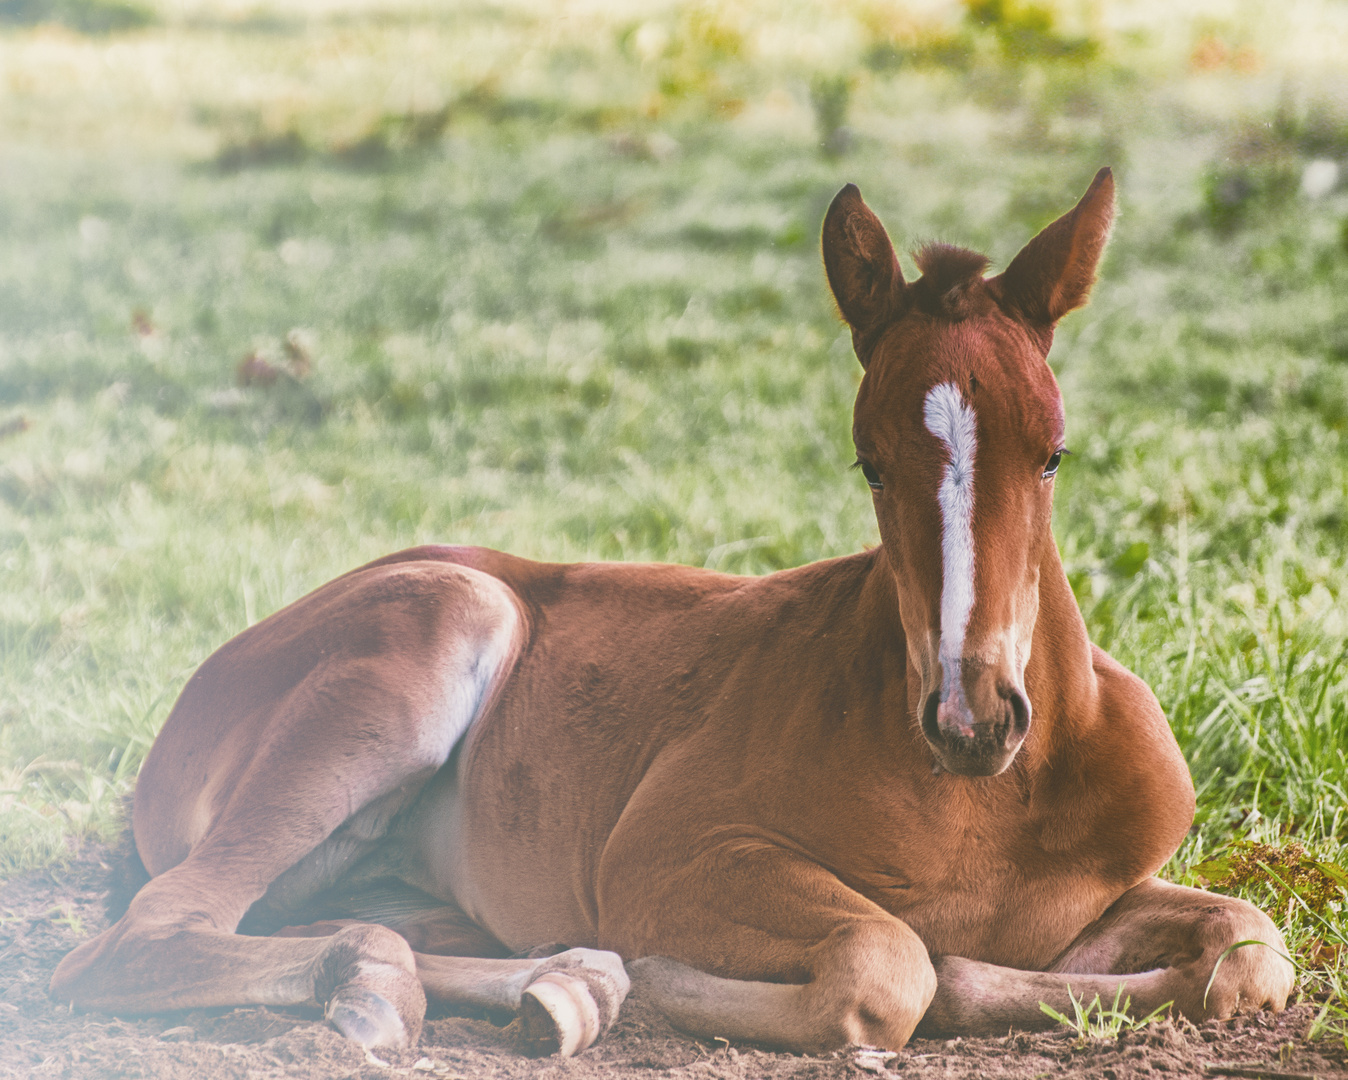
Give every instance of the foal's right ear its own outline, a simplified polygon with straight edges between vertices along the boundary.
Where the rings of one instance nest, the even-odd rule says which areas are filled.
[[[825,217],[822,233],[823,258],[830,287],[843,316],[854,332],[854,339],[872,329],[895,310],[904,281],[892,244],[882,224],[866,204],[855,184],[847,184],[835,197]]]

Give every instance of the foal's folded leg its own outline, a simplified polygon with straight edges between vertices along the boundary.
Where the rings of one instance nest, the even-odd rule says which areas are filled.
[[[251,938],[234,933],[245,913],[297,867],[310,893],[335,884],[343,866],[371,848],[448,758],[458,737],[470,727],[518,642],[518,614],[508,588],[483,574],[451,565],[418,563],[356,570],[254,626],[217,651],[188,682],[141,770],[134,814],[137,846],[153,876],[113,928],[67,955],[52,977],[53,996],[91,1008],[146,1012],[187,1007],[318,1003],[337,1028],[367,1047],[415,1043],[424,1017],[425,999],[409,942],[386,926],[362,923],[322,938]]]
[[[1071,997],[1112,1004],[1119,990],[1136,1018],[1168,1004],[1193,1022],[1266,1008],[1280,1012],[1293,988],[1294,972],[1278,929],[1266,915],[1247,902],[1150,878],[1122,895],[1097,921],[1089,925],[1046,972],[1018,971],[954,956],[937,958],[938,990],[919,1030],[924,1034],[1003,1034],[1008,1027],[1043,1028],[1054,1024],[1039,1006],[1043,1003],[1071,1015]],[[1243,940],[1262,943],[1239,947],[1222,958],[1228,948]]]
[[[105,933],[77,948],[63,960],[52,977],[51,996],[86,1008],[131,1013],[250,1004],[324,1006],[328,1019],[347,1036],[366,1046],[400,1046],[416,1043],[426,1007],[411,948],[398,933],[375,924],[354,924],[322,938],[249,937],[218,928],[239,921],[228,908],[236,906],[214,873],[202,873],[204,859],[190,858],[151,881],[136,895],[126,915]]]
[[[630,985],[621,957],[614,953],[580,948],[537,959],[500,959],[416,954],[417,973],[429,997],[450,1004],[519,1014],[525,1039],[534,1053],[555,1053],[569,1057],[595,1043],[615,1022]]]
[[[904,1045],[931,999],[936,980],[925,947],[911,927],[848,887],[821,865],[765,838],[725,828],[725,837],[691,859],[676,850],[668,863],[657,850],[659,837],[634,831],[634,858],[628,863],[620,835],[609,843],[601,893],[601,943],[638,958],[627,965],[635,987],[678,1028],[696,1035],[750,1041],[808,1053],[859,1042],[896,1049]]]
[[[414,949],[417,974],[428,997],[450,1005],[519,1016],[526,1044],[532,1053],[570,1056],[589,1047],[614,1024],[630,984],[620,956],[592,949],[546,946],[526,958],[510,957],[510,951],[455,904],[441,902],[421,910],[413,910],[418,899],[431,899],[413,888],[402,893],[386,883],[369,893],[348,893],[340,907],[356,918],[336,918],[277,931],[286,937],[315,937],[333,934],[364,919],[396,930]]]
[[[631,984],[618,954],[583,948],[567,949],[558,945],[526,959],[507,957],[505,947],[452,904],[388,920],[384,923],[407,940],[414,950],[417,975],[428,998],[450,1005],[501,1014],[518,1014],[527,1048],[535,1055],[556,1054],[568,1057],[589,1047],[613,1025]],[[274,937],[312,938],[329,936],[360,923],[358,919],[340,918],[280,929]]]
[[[1010,1028],[1045,1031],[1058,1023],[1042,1010],[1044,1004],[1068,1016],[1073,1016],[1072,999],[1091,1003],[1097,995],[1107,1006],[1130,999],[1130,1013],[1141,1017],[1173,1000],[1167,993],[1166,972],[1157,971],[1120,975],[1081,973],[1067,974],[1018,970],[955,956],[936,957],[937,991],[916,1032],[923,1037],[1005,1035]]]

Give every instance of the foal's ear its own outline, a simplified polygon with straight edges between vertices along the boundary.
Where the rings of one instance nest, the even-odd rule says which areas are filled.
[[[904,282],[892,244],[881,222],[865,203],[856,185],[848,183],[835,197],[825,217],[822,233],[823,256],[829,284],[842,314],[857,336],[871,329],[893,312]]]
[[[1103,168],[1098,172],[1086,193],[1073,209],[1046,227],[1020,251],[1003,273],[993,280],[1000,288],[1004,305],[1017,312],[1032,324],[1050,327],[1067,313],[1085,303],[1095,279],[1096,268],[1109,236],[1114,216],[1114,186],[1111,169]]]

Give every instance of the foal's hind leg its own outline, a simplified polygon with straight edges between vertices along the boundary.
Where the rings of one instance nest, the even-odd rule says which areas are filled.
[[[1040,1009],[1041,1002],[1070,1014],[1069,990],[1076,999],[1112,1001],[1121,988],[1135,1017],[1172,1003],[1176,1011],[1194,1022],[1264,1008],[1281,1011],[1293,987],[1294,975],[1280,932],[1266,915],[1247,902],[1150,878],[1122,895],[1098,920],[1086,927],[1047,972],[1017,971],[954,956],[936,959],[937,992],[918,1032],[925,1034],[988,1034],[1005,1032],[1008,1027],[1037,1028],[1053,1024]],[[1264,943],[1237,948],[1217,964],[1225,949],[1243,940]]]
[[[426,1004],[410,946],[395,932],[375,924],[355,924],[320,938],[256,938],[236,934],[227,928],[239,920],[248,902],[229,896],[229,875],[210,860],[188,861],[149,882],[135,897],[127,914],[105,933],[85,943],[62,960],[51,980],[52,997],[91,1009],[131,1013],[249,1004],[324,1006],[328,1019],[347,1036],[367,1046],[405,1046],[418,1039]]]
[[[567,1057],[592,1045],[615,1022],[630,985],[621,957],[612,952],[579,948],[540,958],[518,959],[472,958],[416,954],[417,972],[428,997],[450,1004],[519,1014],[525,1038],[535,1053],[557,1053]]]
[[[417,972],[428,997],[450,1004],[519,1015],[526,1039],[535,1053],[556,1052],[566,1057],[589,1047],[614,1024],[630,985],[621,957],[616,953],[586,948],[567,949],[562,946],[548,946],[529,954],[528,958],[508,957],[505,947],[472,922],[459,907],[448,905],[389,924],[409,941],[416,953]]]
[[[590,1047],[616,1020],[630,983],[621,958],[615,953],[589,949],[546,948],[526,958],[510,958],[502,944],[471,921],[457,906],[447,905],[392,918],[356,903],[351,905],[354,912],[397,931],[414,949],[417,975],[428,997],[453,1006],[519,1015],[525,1040],[533,1053],[557,1053],[566,1057]],[[274,936],[310,938],[336,934],[360,921],[341,918],[281,930]]]
[[[142,770],[135,815],[137,846],[153,876],[113,928],[67,955],[54,974],[50,990],[57,999],[93,1008],[133,1012],[248,1004],[322,1004],[334,1026],[365,1045],[395,1045],[416,1041],[426,1004],[411,948],[398,933],[379,925],[350,926],[327,938],[249,938],[233,933],[243,915],[282,876],[301,863],[316,876],[339,877],[346,860],[373,842],[446,759],[517,647],[517,614],[506,586],[473,570],[445,564],[409,563],[360,571],[332,583],[244,633],[216,653],[189,682]]]

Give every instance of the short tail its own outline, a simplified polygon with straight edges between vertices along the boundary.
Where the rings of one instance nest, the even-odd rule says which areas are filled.
[[[111,854],[111,872],[108,890],[104,900],[105,909],[111,922],[115,922],[125,914],[133,898],[151,878],[137,850],[131,824],[131,795],[124,802],[124,826]]]

